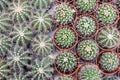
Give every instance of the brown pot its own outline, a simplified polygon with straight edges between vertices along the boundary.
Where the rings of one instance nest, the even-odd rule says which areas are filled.
[[[95,64],[88,62],[85,63],[80,66],[79,67],[79,68],[77,72],[77,79],[75,80],[79,80],[78,77],[79,70],[86,65],[91,64],[91,65],[95,65],[96,67],[100,72],[101,75],[101,69],[100,71],[98,67],[96,64]],[[103,76],[101,76],[101,77],[102,77]]]
[[[72,75],[76,74],[77,70],[78,72],[79,66],[79,59],[76,54],[77,53],[75,53],[72,51],[68,51],[66,52],[70,52],[76,57],[77,63],[76,69],[71,73],[66,74],[60,71],[57,67],[56,63],[57,59],[60,54],[59,53],[54,62],[54,67],[55,69],[58,73],[59,74],[62,76],[74,76]]]
[[[119,44],[120,38],[120,36],[118,31],[115,27],[109,26],[103,26],[105,27],[101,27],[98,31],[96,36],[95,39],[96,42],[98,47],[104,51],[111,51],[115,49],[119,46],[120,42]],[[100,31],[105,29],[106,28],[111,28],[115,30],[118,34],[119,40],[117,45],[116,43],[116,46],[112,48],[104,48],[101,46],[99,44],[97,40],[97,37]]]
[[[94,16],[88,14],[84,14],[80,16],[75,19],[74,24],[75,29],[76,29],[77,23],[78,22],[80,18],[84,17],[84,16],[92,18],[95,22],[96,26],[96,30],[92,35],[88,36],[83,36],[79,35],[79,34],[78,32],[78,36],[83,39],[88,39],[96,36],[98,32],[99,26],[99,24],[97,20]],[[76,31],[77,33],[77,30]]]
[[[60,27],[56,29],[54,33],[53,39],[53,43],[56,47],[58,49],[61,51],[66,51],[64,50],[68,51],[73,48],[75,47],[78,42],[78,35],[75,29],[71,27],[68,25],[64,26],[58,26]],[[71,47],[67,48],[61,48],[57,43],[55,40],[56,31],[57,33],[60,29],[64,29],[62,28],[67,28],[73,31],[75,35],[75,41],[73,45]]]
[[[117,16],[114,22],[113,20],[113,23],[109,24],[106,25],[109,26],[113,26],[117,25],[117,24],[119,20],[119,9],[118,11],[117,6],[110,3],[102,2],[102,4],[98,6],[98,9],[96,11],[98,10],[101,5],[108,5],[113,7],[116,11],[116,14]],[[107,26],[99,22],[100,26],[100,27]],[[97,16],[97,15],[96,14],[96,16]]]
[[[112,75],[116,74],[119,70],[120,65],[119,67],[118,65],[118,68],[115,70],[111,72],[107,72],[101,69],[101,67],[99,65],[99,59],[101,55],[105,52],[114,52],[115,55],[116,53],[117,57],[118,55],[116,52],[112,51],[103,51],[101,52],[100,52],[98,56],[96,58],[96,65],[98,65],[98,67],[102,72],[103,74],[108,75]],[[119,58],[120,57],[118,57],[118,58]]]

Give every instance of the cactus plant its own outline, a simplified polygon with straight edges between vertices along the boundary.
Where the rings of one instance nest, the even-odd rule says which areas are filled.
[[[0,0],[0,10],[5,10],[7,8],[9,1],[10,0]]]
[[[98,43],[102,48],[107,49],[113,48],[118,44],[119,40],[119,34],[115,28],[111,28],[107,27],[109,28],[104,28],[99,31],[98,36],[96,36],[96,39]]]
[[[84,60],[92,60],[96,57],[99,52],[99,48],[98,48],[96,43],[94,42],[96,41],[90,40],[84,40],[80,42],[79,41],[77,48],[77,53],[80,57],[81,58]]]
[[[64,25],[70,23],[71,23],[74,18],[74,16],[75,10],[73,9],[69,6],[65,4],[61,4],[56,7],[54,16],[57,22],[59,22],[59,23]]]
[[[6,55],[9,50],[12,46],[12,43],[10,38],[9,37],[2,34],[0,34],[0,56]]]
[[[13,69],[16,70],[18,68],[21,70],[23,66],[28,66],[28,61],[32,59],[30,58],[32,57],[28,56],[30,52],[26,50],[26,52],[23,47],[16,46],[15,45],[11,51],[10,49],[8,56],[7,55],[7,60],[9,65],[12,66]]]
[[[67,27],[63,28],[65,27],[61,28],[55,33],[54,37],[56,44],[60,47],[65,49],[66,48],[71,48],[69,47],[73,46],[73,45],[75,41],[75,37],[76,39],[75,33],[73,32],[74,31],[69,28],[65,28]]]
[[[93,34],[94,32],[95,34],[96,28],[96,22],[90,17],[84,16],[80,18],[79,19],[77,22],[76,29],[79,35],[82,36],[89,36]]]
[[[32,48],[35,53],[37,53],[37,55],[44,56],[50,55],[49,54],[53,49],[52,39],[48,36],[46,35],[40,35],[36,36],[33,40],[32,44]]]
[[[31,12],[31,7],[29,6],[27,1],[23,1],[23,2],[20,0],[16,1],[15,1],[11,4],[13,5],[10,5],[9,9],[10,13],[10,17],[11,16],[13,21],[16,22],[20,23],[24,22],[30,18]]]
[[[77,60],[75,56],[70,52],[60,52],[57,58],[56,59],[56,63],[55,61],[56,67],[58,70],[59,71],[62,73],[69,74],[74,72],[77,66]]]
[[[66,77],[61,77],[57,80],[73,80],[73,78],[65,76]]]
[[[87,13],[93,11],[93,10],[96,6],[97,4],[97,0],[78,0],[76,1],[77,7],[79,10],[80,11],[84,13]]]
[[[35,8],[39,9],[48,8],[46,7],[50,6],[50,4],[52,0],[32,0],[32,2]]]
[[[78,73],[78,80],[103,80],[101,78],[101,74],[97,67],[94,65],[90,64],[86,64],[82,67],[81,67]]]
[[[105,80],[118,80],[120,79],[116,76],[112,75],[113,76],[106,76],[102,79]]]
[[[32,69],[28,74],[32,76],[32,78],[30,79],[35,80],[50,80],[48,79],[52,78],[52,74],[54,70],[53,69],[50,65],[50,64],[48,61],[47,64],[45,63],[46,61],[44,63],[44,60],[40,61],[37,59],[36,59],[34,64],[32,64]]]
[[[6,80],[9,76],[10,71],[11,72],[9,68],[8,69],[8,65],[7,65],[5,60],[0,60],[0,80]]]
[[[106,4],[101,4],[97,11],[96,12],[96,16],[99,22],[104,25],[108,25],[111,24],[116,20],[117,16],[117,12],[112,5]]]
[[[99,56],[98,63],[99,67],[105,72],[112,72],[116,70],[118,68],[119,64],[119,59],[117,55],[113,52],[104,52]]]
[[[49,14],[44,12],[40,12],[42,13],[35,13],[37,14],[33,16],[32,22],[31,22],[33,27],[39,32],[43,31],[44,32],[48,31],[47,30],[52,28],[52,20]]]
[[[29,28],[24,25],[17,25],[19,26],[15,26],[13,30],[10,34],[12,36],[13,42],[14,42],[18,45],[26,45],[31,39],[32,33]]]

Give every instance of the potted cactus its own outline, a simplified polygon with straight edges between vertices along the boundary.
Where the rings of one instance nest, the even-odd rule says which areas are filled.
[[[100,5],[96,12],[96,16],[98,20],[101,25],[115,25],[117,22],[119,17],[119,13],[116,7],[116,6],[113,5],[108,3],[104,3]]]
[[[74,10],[71,6],[64,3],[57,5],[54,12],[54,17],[56,21],[57,22],[63,25],[64,25],[68,24],[72,22],[74,18],[75,8]]]
[[[55,69],[59,74],[63,75],[70,76],[76,73],[78,66],[78,60],[76,55],[74,55],[76,54],[71,51],[69,52],[65,51],[63,52],[59,52],[59,54],[56,58],[55,61],[54,65],[55,63]]]
[[[116,28],[110,27],[104,27],[106,28],[101,28],[98,33],[96,37],[96,40],[100,48],[105,50],[109,50],[114,48],[118,45],[119,39],[119,33]]]
[[[98,62],[96,62],[99,67],[100,71],[101,69],[103,73],[108,75],[115,74],[117,71],[118,73],[119,68],[118,70],[119,66],[119,61],[120,61],[117,53],[116,53],[112,51],[108,51],[104,52],[105,51],[101,52],[98,56],[96,61]]]
[[[79,42],[77,46],[77,54],[79,55],[80,59],[82,59],[86,61],[88,61],[92,60],[98,55],[99,51],[99,49],[96,43],[94,42],[96,41],[90,40],[84,40],[80,42]]]
[[[91,13],[95,11],[98,6],[98,0],[77,0],[76,3],[77,7],[80,12],[84,14],[89,13]]]
[[[101,76],[102,78],[100,70],[98,68],[95,64],[90,63],[86,63],[82,65],[78,71],[78,80],[102,80],[102,79]]]
[[[56,47],[60,50],[69,50],[73,48],[77,43],[78,41],[78,35],[75,30],[71,27],[70,28],[67,24],[67,26],[61,26],[57,29],[56,30],[54,34],[53,42]]]
[[[75,21],[75,25],[77,33],[78,31],[79,37],[83,38],[87,38],[94,37],[96,35],[98,28],[98,23],[95,17],[90,15],[83,15],[81,16],[77,19]]]
[[[105,80],[118,80],[120,79],[116,76],[112,75],[110,76],[106,76],[102,79]]]

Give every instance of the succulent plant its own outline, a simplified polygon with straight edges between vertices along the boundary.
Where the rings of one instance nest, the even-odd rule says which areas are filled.
[[[48,8],[46,7],[50,6],[50,4],[52,0],[32,0],[32,2],[35,8],[39,9]]]
[[[24,25],[17,25],[19,26],[15,26],[13,30],[10,34],[12,36],[13,42],[14,42],[18,45],[25,45],[29,42],[30,42],[32,35],[32,33],[29,28]]]
[[[10,0],[0,0],[0,10],[5,10],[7,8],[9,1]]]
[[[103,54],[99,56],[99,58],[98,63],[100,68],[105,72],[110,72],[114,71],[118,68],[119,64],[119,59],[117,55],[112,52],[103,52],[105,53],[101,53]]]
[[[97,0],[78,0],[76,1],[77,7],[81,12],[85,13],[93,11],[93,10],[97,4]]]
[[[32,26],[39,32],[46,32],[47,30],[52,28],[52,21],[51,17],[48,13],[42,12],[40,13],[35,13],[37,14],[33,16],[32,22]]]
[[[0,56],[6,55],[9,50],[10,49],[12,45],[11,40],[8,36],[1,34],[0,35]]]
[[[64,77],[60,77],[59,80],[73,80],[73,78],[65,76]]]
[[[5,60],[0,60],[0,80],[6,80],[4,79],[9,77],[10,69],[8,67],[8,65],[7,65]]]
[[[33,40],[32,44],[32,48],[35,53],[37,53],[37,55],[44,56],[50,55],[49,54],[53,49],[52,39],[48,36],[46,35],[40,35],[36,36]]]
[[[80,36],[89,36],[93,34],[94,32],[95,34],[96,28],[96,23],[92,18],[85,16],[84,16],[80,18],[77,23],[76,28],[77,31]]]
[[[56,64],[56,68],[61,72],[67,74],[74,72],[75,68],[76,70],[77,64],[77,60],[75,56],[73,56],[75,55],[70,52],[60,52],[60,53],[57,58],[55,64]]]
[[[80,69],[78,73],[78,80],[102,80],[101,77],[100,71],[98,69],[95,65],[89,64],[87,64],[82,67]]]
[[[74,16],[75,10],[73,9],[69,6],[65,4],[61,4],[56,7],[54,16],[57,22],[59,22],[59,23],[64,25],[70,23],[71,23],[74,18]]]
[[[77,48],[77,53],[80,57],[81,58],[84,60],[92,60],[97,56],[99,52],[99,48],[98,48],[96,43],[94,42],[96,41],[90,40],[84,40],[80,42],[79,41]]]
[[[116,76],[112,75],[113,76],[106,76],[102,79],[105,80],[118,80],[120,79]]]
[[[96,12],[96,15],[99,22],[104,25],[108,25],[113,23],[117,17],[117,13],[115,9],[114,9],[112,5],[106,5],[108,4],[104,5],[103,4],[101,5],[100,6]]]
[[[51,78],[52,76],[53,71],[54,71],[52,67],[51,67],[49,62],[46,63],[46,61],[44,62],[45,59],[41,61],[40,61],[37,59],[33,65],[32,63],[32,69],[28,74],[32,76],[31,80],[47,80]]]
[[[75,41],[75,37],[76,37],[74,32],[69,28],[62,28],[58,30],[55,34],[55,41],[59,47],[64,48],[69,48],[73,45]]]
[[[28,61],[32,59],[30,58],[32,57],[28,56],[30,52],[29,51],[24,49],[23,47],[16,46],[15,45],[11,51],[10,49],[8,56],[7,55],[7,60],[9,65],[12,66],[12,67],[15,71],[17,68],[21,70],[23,66],[28,66]]]
[[[107,27],[109,28],[105,28],[101,30],[100,30],[97,36],[97,38],[96,38],[98,43],[102,48],[107,49],[113,48],[118,44],[119,40],[119,33],[113,28],[111,28]]]
[[[23,2],[20,0],[16,1],[15,0],[12,4],[12,6],[11,4],[9,8],[10,12],[10,16],[11,16],[13,21],[16,22],[20,23],[24,22],[30,18],[31,12],[31,7],[29,6],[27,1],[23,1]]]

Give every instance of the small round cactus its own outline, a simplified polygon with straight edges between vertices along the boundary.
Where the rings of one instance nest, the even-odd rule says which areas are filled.
[[[74,16],[75,10],[73,9],[69,6],[65,4],[61,4],[56,7],[54,16],[57,22],[59,22],[59,23],[64,25],[70,23],[71,23],[74,18]]]
[[[5,10],[7,8],[9,1],[10,0],[0,0],[0,10]]]
[[[35,29],[36,30],[39,32],[41,32],[41,31],[45,33],[47,30],[52,28],[52,20],[49,14],[44,12],[40,12],[42,13],[36,13],[36,15],[34,15],[31,23],[32,23],[32,25]]]
[[[73,78],[65,76],[66,77],[61,77],[57,80],[75,80]]]
[[[90,17],[84,16],[80,18],[77,22],[76,29],[79,35],[85,37],[86,36],[90,36],[95,33],[97,25],[96,27],[96,23],[95,20]]]
[[[85,65],[81,67],[78,73],[78,80],[102,80],[101,77],[100,71],[98,69],[95,65],[91,64],[85,64]]]
[[[78,0],[76,1],[77,7],[81,12],[86,13],[93,11],[93,10],[96,6],[97,4],[97,0]]]
[[[27,1],[23,1],[23,2],[20,0],[16,1],[15,0],[12,4],[12,6],[11,4],[9,8],[10,12],[10,16],[11,16],[13,21],[16,22],[20,23],[24,22],[30,18],[31,12],[31,7],[29,6]]]
[[[76,38],[75,32],[72,32],[74,31],[69,28],[64,27],[59,29],[58,29],[55,34],[54,37],[54,39],[56,43],[60,48],[65,48],[63,49],[67,48],[65,49],[72,47],[75,42],[75,38]]]
[[[38,36],[34,38],[32,44],[32,48],[35,53],[40,56],[47,56],[53,49],[52,39],[48,36],[46,35],[38,35]]]
[[[98,48],[96,43],[94,42],[96,41],[90,40],[84,40],[80,42],[79,43],[77,47],[77,53],[80,57],[81,58],[84,60],[92,60],[96,57],[99,52],[99,48]]]
[[[43,9],[48,7],[48,5],[49,7],[52,0],[32,0],[33,6],[38,9]]]
[[[55,66],[59,72],[67,74],[70,74],[74,72],[77,66],[77,59],[74,55],[73,53],[69,52],[60,52],[60,53],[56,59],[55,65],[57,66]]]
[[[107,27],[109,28],[104,28],[100,30],[96,38],[96,39],[98,43],[102,48],[107,49],[113,48],[118,44],[119,40],[119,34],[115,28]]]
[[[113,52],[104,52],[99,56],[98,63],[98,64],[102,71],[103,70],[105,72],[112,72],[116,70],[118,68],[119,64],[119,59],[117,55]]]
[[[13,42],[14,42],[18,45],[26,45],[31,39],[32,33],[29,28],[24,25],[17,25],[19,26],[15,26],[13,30],[10,34],[12,36]]]
[[[116,76],[112,75],[113,76],[106,76],[102,79],[105,80],[118,80],[120,79]]]
[[[33,77],[30,79],[35,80],[48,80],[52,78],[52,74],[54,70],[53,69],[50,65],[50,63],[49,62],[45,63],[44,60],[40,61],[37,59],[33,65],[32,63],[32,69],[28,74]]]
[[[12,46],[12,44],[11,39],[7,36],[0,34],[0,56],[6,55],[6,54]]]
[[[28,66],[28,61],[32,59],[30,58],[32,57],[28,56],[30,52],[29,51],[25,51],[23,47],[14,46],[13,50],[9,51],[9,53],[7,57],[8,65],[9,63],[10,67],[11,65],[14,70],[18,68],[21,69],[22,69],[23,66]]]
[[[100,5],[100,6],[96,12],[96,15],[99,22],[104,25],[108,25],[113,23],[117,17],[117,12],[113,7],[112,5],[107,4],[104,4]]]

